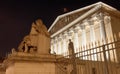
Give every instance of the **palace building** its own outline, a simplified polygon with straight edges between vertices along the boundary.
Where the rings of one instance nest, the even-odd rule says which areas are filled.
[[[100,2],[93,4],[73,11],[60,15],[59,15],[53,23],[47,31],[47,29],[45,25],[43,23],[41,19],[39,19],[32,23],[32,26],[29,34],[25,36],[18,47],[17,51],[13,47],[10,54],[8,54],[4,61],[0,62],[0,74],[119,74],[120,72],[120,11],[104,3]],[[70,48],[69,41],[72,41],[73,43],[72,47]],[[71,54],[69,49],[73,49],[71,50],[75,52]]]
[[[116,9],[104,3],[100,2],[93,4],[76,10],[60,15],[59,15],[53,23],[48,30],[50,32],[51,36],[51,53],[55,53],[59,55],[66,55],[68,52],[68,42],[70,38],[74,44],[74,47],[75,53],[78,52],[80,47],[85,46],[91,43],[93,43],[97,41],[103,41],[103,39],[105,44],[106,42],[107,37],[108,38],[112,39],[110,41],[108,40],[107,42],[114,41],[113,37],[114,35],[114,33],[119,33],[120,31],[120,12]],[[118,37],[117,35],[116,37]]]

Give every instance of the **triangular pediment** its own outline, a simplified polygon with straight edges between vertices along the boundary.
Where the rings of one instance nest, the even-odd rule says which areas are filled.
[[[113,9],[115,12],[116,9],[108,5],[101,2],[99,2],[94,4],[78,9],[71,12],[66,13],[57,17],[57,18],[53,23],[49,29],[48,31],[49,31],[51,35],[55,33],[61,29],[69,24],[70,24],[76,20],[80,17],[84,16],[84,14],[91,10],[93,10],[95,8],[97,11],[101,9],[111,12],[113,12]],[[100,5],[98,6],[101,6],[96,9],[96,6]]]
[[[53,34],[54,33],[65,26],[73,21],[83,14],[91,9],[92,7],[89,8],[82,11],[80,11],[76,10],[78,11],[71,14],[64,14],[57,17],[58,20],[57,21],[52,28],[50,33]]]

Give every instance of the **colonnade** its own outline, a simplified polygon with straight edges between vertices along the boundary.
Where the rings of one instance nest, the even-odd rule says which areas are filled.
[[[104,18],[103,14],[101,13],[95,16],[92,16],[91,18],[83,20],[83,22],[81,23],[79,23],[70,28],[65,31],[64,31],[61,33],[51,38],[51,53],[61,54],[64,55],[67,51],[68,53],[68,47],[69,39],[71,39],[74,44],[74,48],[75,52],[78,52],[79,47],[82,46],[86,45],[88,42],[94,42],[96,39],[96,35],[94,34],[96,34],[95,30],[95,26],[98,26],[99,28],[100,35],[99,35],[101,39],[105,39],[106,35],[105,29]],[[89,38],[88,40],[86,34],[89,33]]]

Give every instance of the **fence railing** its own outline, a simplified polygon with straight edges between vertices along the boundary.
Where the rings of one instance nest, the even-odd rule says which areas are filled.
[[[116,37],[116,35],[112,36],[114,37],[106,38],[106,40],[105,40],[94,42],[85,46],[82,46],[78,49],[76,50],[79,51],[71,55],[67,55],[63,57],[57,59],[56,67],[58,72],[56,74],[119,74],[120,72],[119,64],[120,60],[120,36]],[[63,70],[62,73],[61,72],[60,67]],[[58,67],[59,65],[59,69]]]

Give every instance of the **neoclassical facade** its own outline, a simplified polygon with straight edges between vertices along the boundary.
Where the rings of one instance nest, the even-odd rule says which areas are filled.
[[[76,68],[78,69],[77,74],[109,74],[105,72],[111,72],[110,74],[119,74],[120,72],[120,63],[114,63],[114,62],[118,61],[120,62],[120,51],[120,44],[115,44],[116,39],[120,37],[120,12],[116,9],[108,5],[101,2],[97,3],[93,4],[64,14],[57,17],[56,19],[48,30],[42,22],[41,20],[37,20],[36,22],[33,22],[31,30],[29,35],[25,36],[25,37],[18,47],[18,51],[15,51],[15,49],[12,49],[12,53],[10,53],[4,61],[3,63],[0,63],[0,74],[72,74],[70,73],[74,70],[71,70],[75,68],[75,63],[77,64]],[[72,63],[70,58],[70,60],[65,58],[64,59],[59,61],[60,56],[58,55],[62,55],[64,56],[69,55],[68,47],[69,41],[69,39],[71,39],[74,45],[74,49],[75,53],[80,52],[78,58],[74,59],[72,57]],[[86,45],[90,45],[92,44],[92,48],[93,47],[97,46],[93,43],[98,42],[99,42],[99,46],[100,45],[106,44],[107,49],[104,47],[100,47],[91,49],[90,46],[89,47],[90,51],[87,51]],[[50,48],[51,49],[51,53],[49,53]],[[108,47],[107,43],[110,43]],[[27,47],[29,47],[30,45],[31,49]],[[118,34],[116,36],[115,32],[116,33]],[[52,54],[56,54],[57,55],[52,55]],[[66,60],[67,60],[67,64],[66,65]],[[75,56],[77,57],[77,53]],[[83,49],[80,48],[83,47]],[[50,40],[51,37],[51,42]],[[83,52],[80,51],[85,51]],[[117,60],[116,59],[117,56]]]
[[[106,38],[112,38],[113,41],[114,32],[115,33],[119,33],[120,31],[120,12],[116,9],[108,5],[101,2],[99,2],[94,4],[75,10],[71,12],[66,13],[57,17],[56,19],[48,30],[50,32],[51,36],[51,53],[55,53],[60,55],[64,55],[68,54],[68,43],[70,38],[74,44],[74,48],[75,52],[78,52],[80,47],[83,46],[85,46],[96,41],[100,41],[104,40],[105,42]]]

